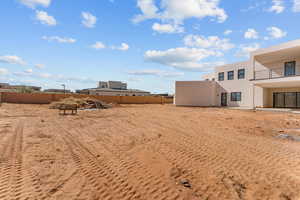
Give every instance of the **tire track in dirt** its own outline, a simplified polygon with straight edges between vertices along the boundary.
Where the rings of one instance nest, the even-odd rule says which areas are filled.
[[[225,139],[224,136],[219,134],[215,134],[214,132],[210,133],[209,134],[200,130],[196,130],[192,128],[187,127],[182,127],[180,123],[176,123],[176,126],[161,124],[158,122],[151,124],[166,130],[173,130],[173,132],[181,135],[186,141],[190,141],[196,144],[202,140],[208,140],[211,144],[206,147],[210,146],[214,147],[214,145],[220,146],[221,142],[218,141],[226,142],[229,146],[234,144],[239,145],[242,149],[246,149],[248,153],[255,154],[259,159],[264,161],[270,165],[270,167],[277,163],[286,163],[286,157],[282,156],[276,156],[268,152],[271,152],[266,144],[258,142],[257,138],[250,143],[242,142],[242,140],[249,140],[250,136],[246,138],[242,136],[238,139],[236,139],[240,136],[229,137],[231,136],[229,134]],[[291,154],[293,158],[300,158],[299,153],[295,152],[288,151],[287,149],[281,148],[282,144],[278,144],[276,147],[279,155],[289,155],[290,158]],[[295,169],[295,173],[299,172],[298,162],[294,162],[292,166]],[[189,132],[183,130],[187,129],[189,128]],[[270,146],[269,148],[274,148],[274,146]],[[189,139],[193,136],[193,140]],[[192,134],[189,133],[192,132]],[[201,135],[198,134],[201,133]]]
[[[105,155],[98,154],[93,152],[79,141],[71,130],[68,130],[61,126],[57,125],[62,131],[64,139],[69,148],[70,152],[75,163],[77,167],[87,179],[92,186],[95,190],[95,199],[107,200],[118,199],[123,199],[127,200],[136,199],[143,199],[142,195],[138,193],[136,189],[131,186],[128,181],[121,176],[113,169],[113,165]]]
[[[275,147],[268,147],[268,145],[254,141],[254,145],[251,143],[240,143],[239,140],[233,139],[236,137],[230,137],[226,138],[223,136],[215,134],[214,133],[210,134],[205,133],[205,136],[201,138],[197,137],[196,136],[197,131],[193,130],[195,134],[192,141],[188,135],[184,133],[183,129],[174,129],[173,127],[174,132],[180,133],[182,138],[178,138],[177,142],[184,141],[187,147],[192,146],[198,147],[192,150],[202,152],[206,149],[210,148],[212,150],[214,149],[211,147],[218,147],[219,149],[223,149],[222,154],[228,154],[228,156],[225,156],[232,159],[223,160],[220,164],[223,163],[228,165],[233,170],[237,169],[245,172],[249,172],[248,176],[255,174],[255,171],[250,171],[246,169],[257,168],[256,164],[260,165],[257,178],[263,174],[265,174],[267,179],[269,179],[269,181],[280,180],[279,182],[286,181],[292,183],[295,187],[299,187],[299,178],[294,177],[294,179],[290,176],[284,172],[287,163],[291,165],[293,170],[293,177],[296,174],[300,175],[299,166],[297,162],[290,163],[289,161],[290,157],[280,156],[277,154],[267,152],[273,152],[267,149]],[[233,148],[229,152],[226,147],[230,147],[231,146],[239,146],[240,152],[234,157],[230,156],[230,154],[235,153]],[[282,152],[287,152],[289,151],[282,148],[278,148],[277,151]],[[224,156],[214,159],[217,161]],[[256,156],[248,157],[249,154]],[[168,129],[172,129],[172,127],[167,127]],[[224,142],[226,144],[219,145]],[[242,166],[241,163],[245,163]],[[204,139],[206,143],[203,142]],[[294,160],[297,158],[295,156]]]
[[[270,193],[264,196],[272,195],[272,188],[277,187],[281,188],[281,190],[288,194],[293,194],[293,191],[299,190],[299,178],[290,175],[286,173],[285,168],[287,161],[285,157],[282,157],[282,162],[274,163],[277,155],[267,153],[266,148],[272,148],[265,144],[260,146],[260,148],[255,148],[249,144],[244,142],[240,143],[232,137],[225,138],[213,133],[211,134],[205,134],[205,137],[198,138],[196,133],[191,137],[184,131],[184,128],[179,128],[175,129],[173,128],[174,132],[181,133],[181,138],[176,136],[177,142],[173,141],[180,147],[182,147],[182,153],[188,153],[190,148],[190,156],[198,154],[201,155],[206,152],[210,154],[207,158],[213,159],[215,163],[205,162],[210,165],[203,166],[213,169],[217,172],[221,170],[221,166],[226,167],[226,171],[235,171],[240,174],[242,180],[247,180],[250,182],[254,180],[261,180],[264,176],[264,187],[268,185]],[[218,147],[218,149],[222,149],[221,143],[226,143],[222,152],[222,153],[213,155],[209,152],[213,152],[214,147]],[[227,152],[228,151],[224,148],[233,146],[239,147],[240,151],[238,152]],[[299,166],[295,166],[293,174],[299,174]],[[236,153],[236,156],[230,156],[230,153]],[[169,125],[168,130],[173,129]],[[251,154],[256,156],[249,157]],[[274,162],[269,162],[270,159]],[[219,169],[215,166],[220,166]],[[180,127],[180,123],[177,127]],[[189,139],[192,137],[193,140]],[[184,146],[183,142],[186,143]],[[294,162],[295,165],[297,162]],[[197,160],[201,159],[201,157]]]
[[[258,151],[249,145],[245,147],[239,144],[243,151],[238,154],[234,157],[230,155],[232,152],[226,150],[224,145],[220,146],[219,141],[226,142],[228,146],[234,145],[238,145],[236,140],[227,140],[218,136],[216,137],[221,140],[217,140],[213,136],[205,135],[205,138],[198,139],[197,134],[191,136],[186,134],[185,129],[179,128],[174,128],[180,126],[180,122],[177,126],[167,126],[157,122],[158,130],[162,130],[165,128],[172,131],[174,137],[164,140],[168,141],[172,141],[172,143],[168,143],[163,146],[159,146],[155,149],[167,158],[172,158],[169,162],[176,161],[172,163],[175,167],[180,162],[185,169],[188,165],[191,170],[197,164],[207,171],[212,171],[211,174],[217,176],[216,181],[221,180],[226,187],[230,190],[236,191],[237,198],[241,198],[243,193],[245,193],[245,184],[238,180],[244,180],[252,181],[247,177],[250,177],[255,180],[261,180],[262,176],[264,176],[265,181],[264,185],[271,188],[275,186],[277,187],[286,188],[281,190],[288,194],[292,194],[299,189],[299,180],[285,174],[283,167],[280,169],[276,169],[276,165],[268,164],[268,162],[265,158],[273,159],[275,155],[265,155],[264,152]],[[212,153],[216,147],[219,149],[225,148],[223,154],[212,154]],[[247,153],[257,154],[257,158],[253,160],[253,157],[248,158]],[[199,170],[194,170],[193,175],[199,174]],[[266,196],[271,196],[272,191],[267,194],[263,194]],[[152,128],[154,126],[153,122],[149,122]],[[145,129],[148,125],[144,123]],[[254,165],[259,163],[260,167]],[[178,137],[178,133],[181,133],[180,137]],[[228,185],[233,185],[229,189]],[[220,191],[222,190],[212,189],[216,191]],[[286,186],[284,183],[290,183]],[[236,169],[237,173],[233,173]],[[235,197],[232,195],[230,199]],[[243,172],[247,174],[240,173],[238,172]],[[287,196],[289,195],[283,194],[283,195]],[[224,172],[223,168],[226,169]]]
[[[237,194],[233,189],[233,185],[228,185],[227,190],[228,191],[224,190],[225,185],[219,184],[218,183],[221,179],[225,180],[228,176],[235,177],[233,176],[221,171],[217,172],[212,168],[208,168],[204,166],[197,162],[198,159],[196,154],[192,152],[188,152],[184,147],[179,148],[173,144],[163,143],[157,144],[156,142],[152,147],[171,163],[172,163],[173,169],[170,173],[170,176],[178,183],[182,180],[189,180],[191,185],[191,189],[196,197],[203,199],[243,199],[237,196],[243,196]],[[218,184],[209,185],[205,184],[200,185],[196,184],[201,181],[203,183],[209,183],[214,182]],[[221,193],[216,191],[224,191]],[[200,167],[194,167],[198,165]]]
[[[119,180],[116,182],[122,182],[127,181],[126,185],[130,183],[128,181],[129,179],[132,186],[129,187],[134,187],[137,191],[141,191],[143,195],[139,195],[139,199],[154,199],[161,200],[159,199],[171,200],[184,199],[177,190],[173,190],[174,185],[170,185],[159,175],[152,173],[151,170],[142,163],[140,163],[137,159],[133,157],[129,154],[122,152],[115,146],[111,149],[106,142],[97,141],[94,149],[95,153],[102,152],[110,158],[115,158],[109,160],[105,158],[107,168],[118,169],[117,173],[118,173],[120,177],[124,177],[124,180]],[[83,134],[86,138],[91,132],[95,132],[95,130],[91,130],[88,128],[84,129],[80,129],[80,131],[73,127],[73,132],[69,129],[72,133],[73,136],[77,135],[78,137]],[[111,173],[114,173],[113,170],[110,170]]]
[[[190,169],[194,169],[194,163],[196,162],[192,162],[194,157],[190,157],[190,155],[189,155],[188,159],[185,153],[182,157],[182,152],[176,156],[176,154],[173,157],[173,153],[179,153],[178,152],[170,151],[165,151],[170,147],[166,147],[161,144],[158,146],[155,142],[151,142],[147,145],[150,146],[153,151],[153,155],[158,152],[163,158],[173,165],[173,169],[183,169],[183,171],[187,171],[191,172]],[[128,128],[122,126],[123,123],[117,122],[119,121],[114,121],[112,127],[114,127],[114,132],[116,132],[122,135],[128,135],[128,131],[133,129],[134,127],[130,128],[126,127]],[[205,198],[205,193],[209,193],[206,197],[209,198],[212,194],[217,198],[214,194],[215,192],[210,192],[213,191],[218,191],[219,188],[210,187],[209,191],[204,190],[199,193],[199,191],[194,191],[194,198]],[[185,173],[184,178],[188,178],[191,180],[195,175],[199,175],[198,169],[197,172],[193,171],[193,173],[186,174]],[[183,178],[181,177],[176,177],[177,179],[173,181],[174,185],[173,186],[180,183],[180,178]],[[118,149],[117,145],[111,144],[113,146],[107,149],[110,151],[113,151],[113,149]],[[123,156],[124,158],[124,154],[126,155],[126,152],[122,152],[122,155],[120,159],[121,161]],[[140,164],[139,167],[145,171],[143,165]],[[208,171],[204,173],[203,178],[208,175]],[[130,162],[136,163],[137,157]],[[165,180],[167,179],[163,180],[164,184],[168,184],[169,183]],[[147,124],[146,122],[144,129],[145,130],[147,130]],[[107,146],[103,140],[102,146]],[[193,179],[195,183],[200,181],[198,180],[197,180]],[[212,173],[210,173],[211,176],[216,176]],[[173,146],[169,146],[172,148],[176,147],[175,145]],[[155,144],[158,148],[154,148]],[[157,178],[161,180],[161,177]],[[188,199],[193,198],[192,196]],[[201,180],[203,183],[203,179]],[[128,126],[128,124],[125,125]],[[194,190],[194,188],[191,189]],[[86,135],[88,134],[83,134]],[[139,168],[134,168],[137,169]],[[137,171],[139,170],[134,170]],[[175,177],[170,177],[173,178]]]
[[[263,181],[264,187],[270,188],[268,190],[260,188],[257,188],[264,194],[261,196],[272,196],[272,188],[280,188],[284,195],[288,196],[299,195],[293,192],[299,190],[299,182],[297,178],[287,175],[282,167],[282,171],[275,166],[271,166],[267,164],[262,160],[258,158],[253,160],[253,157],[247,157],[247,148],[240,152],[235,152],[238,153],[235,157],[226,154],[226,148],[221,154],[213,154],[213,147],[219,146],[218,149],[222,149],[219,144],[211,141],[217,141],[216,139],[210,141],[206,139],[201,143],[194,135],[193,140],[187,137],[185,137],[183,132],[181,139],[179,136],[171,137],[176,139],[169,140],[173,143],[167,143],[171,151],[173,151],[174,156],[172,157],[169,152],[165,154],[167,158],[171,157],[175,160],[178,159],[178,163],[183,163],[186,157],[189,158],[184,166],[188,166],[189,163],[193,163],[200,166],[208,171],[213,171],[212,174],[219,175],[224,174],[227,178],[227,182],[233,182],[228,178],[233,177],[237,180],[244,180],[242,185],[245,186],[247,182],[259,181]],[[160,146],[156,149],[163,154],[162,150],[166,148]],[[229,143],[228,146],[233,145],[237,146],[237,144]],[[252,196],[256,196],[255,191]],[[219,176],[216,181],[220,180]],[[242,145],[240,149],[243,149]],[[260,166],[254,166],[258,164]],[[192,170],[192,165],[190,165],[190,166]],[[278,196],[283,194],[278,194]],[[248,196],[251,196],[249,193]]]
[[[173,167],[170,173],[170,177],[174,180],[174,185],[180,185],[181,180],[187,179],[195,183],[200,182],[205,182],[207,176],[213,177],[216,179],[216,175],[211,172],[211,170],[206,168],[206,171],[203,173],[201,173],[201,179],[194,179],[200,174],[199,170],[195,170],[195,154],[191,154],[186,155],[186,152],[182,151],[174,150],[177,146],[173,144],[169,143],[171,145],[165,145],[168,143],[158,141],[148,142],[148,146],[151,146],[152,151],[157,153],[163,157],[163,159],[167,160]],[[238,196],[238,194],[235,195],[233,190],[231,193],[220,194],[220,196],[217,191],[221,191],[224,190],[224,186],[205,186],[204,189],[195,187],[190,188],[190,191],[192,191],[192,195],[189,196],[189,199],[197,198],[206,199],[211,199],[209,198],[218,199],[234,199],[235,196]],[[126,128],[122,127],[121,123],[115,122],[115,132],[121,133],[125,135],[127,134]],[[110,151],[117,148],[115,145]],[[122,152],[123,155],[127,153],[126,152]],[[147,130],[145,126],[145,130]],[[166,181],[164,181],[166,185]],[[222,178],[225,179],[226,177]],[[105,143],[102,144],[105,145]]]
[[[28,169],[26,171],[23,167],[23,156],[22,152],[23,146],[23,136],[24,122],[18,122],[15,131],[9,139],[5,147],[2,152],[2,159],[0,175],[0,199],[14,200],[14,199],[18,200],[25,199],[37,199],[41,200],[45,198],[44,197],[36,178],[33,174],[33,172]]]

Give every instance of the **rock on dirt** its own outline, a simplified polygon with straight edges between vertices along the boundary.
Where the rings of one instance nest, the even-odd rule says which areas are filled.
[[[187,188],[191,188],[192,187],[189,181],[190,180],[185,179],[181,179],[183,180],[180,180],[180,184]]]
[[[299,136],[295,136],[286,134],[279,134],[277,137],[277,138],[290,140],[295,141],[296,141],[300,142],[300,137]]]

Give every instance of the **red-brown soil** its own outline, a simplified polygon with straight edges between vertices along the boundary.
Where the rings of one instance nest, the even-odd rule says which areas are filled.
[[[300,200],[300,142],[275,137],[282,133],[296,132],[300,125],[300,115],[285,113],[243,111],[212,108],[187,108],[170,105],[123,105],[112,109],[95,111],[79,111],[78,116],[59,116],[57,110],[50,110],[47,106],[33,105],[3,104],[0,108],[0,200],[130,200],[134,199],[149,200],[233,200],[237,199],[250,200]]]

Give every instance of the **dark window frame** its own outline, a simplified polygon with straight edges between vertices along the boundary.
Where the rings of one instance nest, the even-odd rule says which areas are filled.
[[[231,101],[234,102],[238,102],[242,101],[242,92],[232,92],[231,95]]]
[[[284,65],[284,76],[295,76],[296,74],[296,61],[291,61],[289,62],[285,62]],[[289,68],[287,67],[292,67],[291,70],[292,68],[292,72],[291,72],[287,70]],[[294,64],[291,66],[289,66],[289,64]]]
[[[224,81],[225,79],[225,73],[223,72],[219,72],[218,75],[218,81]]]
[[[239,69],[238,72],[238,79],[245,79],[245,69]],[[242,72],[242,73],[241,74],[241,72]]]
[[[299,109],[300,107],[300,92],[274,92],[273,95],[273,108],[290,108],[295,109],[295,108]],[[288,93],[294,93],[296,96],[296,105],[293,107],[288,107],[286,103],[286,94]],[[283,95],[283,106],[276,106],[276,102],[275,99],[277,95]]]
[[[228,71],[227,74],[227,80],[234,80],[234,71]]]

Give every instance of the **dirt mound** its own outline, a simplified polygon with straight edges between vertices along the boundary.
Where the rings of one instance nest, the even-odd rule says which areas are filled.
[[[96,99],[90,98],[81,98],[69,97],[59,101],[53,102],[50,104],[50,108],[53,109],[58,109],[65,106],[77,106],[78,109],[105,109],[112,108],[113,106],[112,104],[108,104],[102,101]]]

